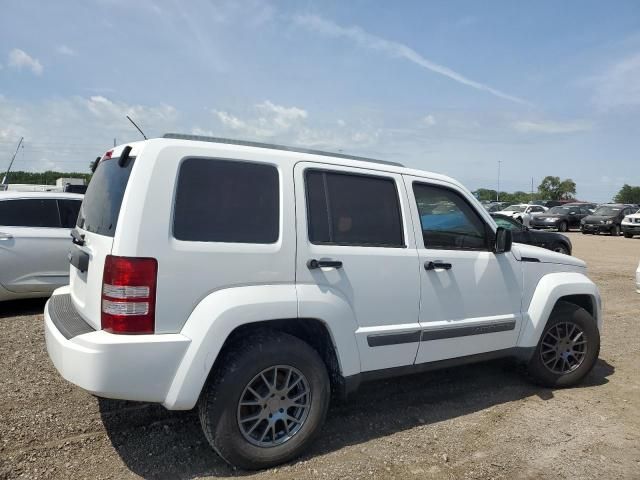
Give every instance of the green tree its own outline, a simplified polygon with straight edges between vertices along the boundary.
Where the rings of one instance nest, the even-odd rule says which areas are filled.
[[[487,189],[483,188],[480,188],[473,192],[473,193],[479,201],[491,201],[496,200],[496,194],[497,194],[496,190]]]
[[[34,184],[55,185],[56,180],[59,178],[83,178],[87,184],[90,179],[92,174],[76,172],[61,172],[53,171],[37,172],[11,171],[7,178],[7,183],[22,184]]]
[[[538,187],[538,194],[541,199],[552,200],[561,200],[574,198],[576,191],[576,185],[574,181],[570,179],[561,180],[560,177],[554,176],[546,176]]]
[[[623,186],[614,198],[614,201],[618,203],[631,203],[636,204],[640,203],[640,186],[631,186],[625,183]]]

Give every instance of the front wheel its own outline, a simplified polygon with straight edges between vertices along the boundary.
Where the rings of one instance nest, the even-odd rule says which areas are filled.
[[[600,346],[600,340],[599,331],[594,318],[583,308],[571,303],[559,301],[554,309],[543,331],[537,346],[528,366],[528,370],[532,377],[540,384],[547,387],[565,387],[572,386],[578,383],[591,371],[598,357]]]
[[[614,225],[611,229],[610,231],[612,236],[616,236],[616,237],[620,235],[620,228],[618,225]]]
[[[629,233],[624,233],[624,238],[633,238],[633,234]]]
[[[561,232],[567,232],[568,230],[568,223],[564,221],[563,221],[559,224],[558,229],[558,231]]]
[[[557,244],[556,243],[552,249],[553,251],[567,255],[571,254],[568,247],[564,244],[560,243]]]
[[[200,420],[205,435],[211,446],[225,461],[234,466],[251,470],[269,468],[297,457],[313,440],[322,427],[328,408],[330,396],[330,383],[326,368],[318,353],[306,343],[296,337],[278,332],[265,331],[252,335],[229,348],[220,361],[220,366],[212,374],[204,389],[198,404]]]

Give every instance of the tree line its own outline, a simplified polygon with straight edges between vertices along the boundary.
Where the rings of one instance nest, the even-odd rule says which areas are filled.
[[[53,171],[37,172],[15,171],[11,171],[6,179],[6,183],[21,184],[55,185],[57,178],[83,178],[88,185],[91,175],[92,174],[75,172],[63,172]]]
[[[533,200],[570,200],[575,199],[576,191],[576,183],[571,179],[566,179],[562,180],[556,176],[547,176],[542,181],[538,187],[536,192],[532,194],[524,191],[508,192],[501,191],[499,197],[500,201],[512,203],[526,203]],[[612,201],[616,203],[623,203],[640,204],[640,186],[632,186],[625,184],[615,196]],[[495,201],[497,197],[497,190],[481,188],[473,192],[480,201]]]

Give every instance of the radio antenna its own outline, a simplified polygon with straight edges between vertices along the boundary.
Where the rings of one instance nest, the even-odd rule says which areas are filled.
[[[126,117],[140,133],[144,138],[146,141],[147,139],[147,138],[145,134],[143,132],[133,120],[127,115],[126,116]]]

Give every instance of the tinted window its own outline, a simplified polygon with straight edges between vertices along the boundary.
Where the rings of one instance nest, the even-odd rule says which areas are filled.
[[[81,206],[77,226],[91,232],[110,237],[114,236],[122,201],[135,158],[131,157],[124,166],[119,166],[117,158],[105,160],[100,162],[91,180]]]
[[[180,168],[175,202],[174,223],[174,235],[178,240],[217,242],[248,243],[273,243],[277,241],[279,232],[279,179],[277,169],[273,166],[247,162],[219,160],[199,158],[189,158],[184,161]]]
[[[501,215],[496,215],[492,217],[498,226],[515,231],[520,231],[524,228],[521,224]]]
[[[472,207],[457,193],[446,188],[414,183],[413,188],[421,223],[425,248],[440,249],[458,249],[483,250],[487,249],[487,244],[485,232],[485,224]]]
[[[19,199],[13,200],[0,201],[0,225],[6,226],[29,227],[60,227],[60,223],[58,215],[58,211],[55,199]]]
[[[60,217],[61,224],[63,228],[73,228],[76,224],[81,203],[81,200],[58,200],[58,205]]]
[[[306,179],[309,239],[312,243],[321,244],[396,247],[404,247],[400,209],[397,190],[394,180],[389,178],[312,170],[307,172]]]

